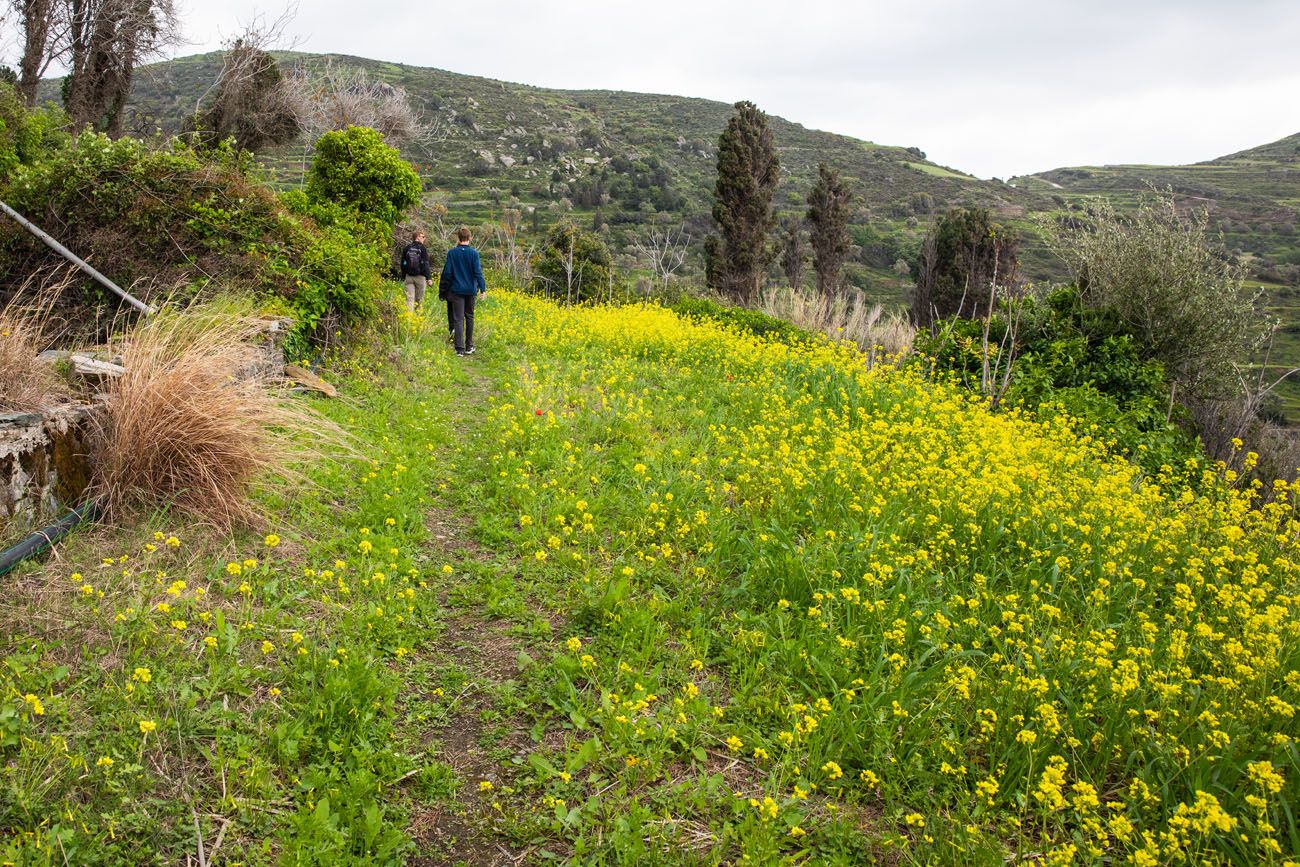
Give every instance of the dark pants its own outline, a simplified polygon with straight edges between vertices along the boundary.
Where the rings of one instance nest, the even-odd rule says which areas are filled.
[[[449,297],[451,302],[452,320],[452,328],[456,351],[461,352],[473,346],[474,309],[476,296],[451,293]]]
[[[449,293],[442,299],[445,301],[447,314],[448,330],[449,334],[454,334],[454,320],[452,298],[453,296]]]

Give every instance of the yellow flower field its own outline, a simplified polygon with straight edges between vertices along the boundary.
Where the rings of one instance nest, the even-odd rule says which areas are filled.
[[[1238,491],[1216,466],[1202,467],[1201,494],[1149,479],[1059,424],[990,413],[976,400],[892,366],[867,369],[857,350],[823,343],[795,348],[688,321],[660,309],[564,309],[513,296],[499,310],[494,332],[519,341],[516,380],[492,413],[496,509],[513,516],[522,548],[547,570],[564,570],[595,644],[566,668],[572,707],[605,744],[663,774],[707,748],[744,759],[746,785],[726,794],[749,807],[743,849],[757,857],[840,852],[851,824],[878,847],[899,847],[922,862],[996,861],[1019,852],[1050,863],[1282,863],[1294,852],[1300,662],[1295,517],[1289,488]],[[716,807],[700,808],[683,794],[676,820],[720,827]],[[754,845],[752,826],[782,825],[766,851]],[[684,661],[708,658],[707,679]]]
[[[496,863],[644,864],[1299,865],[1300,597],[1293,490],[1250,488],[1216,465],[1175,467],[1153,480],[1073,431],[1077,424],[998,412],[907,365],[869,367],[858,350],[820,340],[793,346],[682,318],[660,307],[566,308],[510,292],[491,292],[481,308],[480,351],[468,359],[450,354],[438,317],[400,316],[381,363],[353,356],[331,372],[345,399],[317,405],[364,456],[307,466],[301,490],[263,495],[271,521],[229,538],[159,513],[138,529],[96,528],[9,576],[0,619],[0,864],[172,864],[198,857],[247,864]]]

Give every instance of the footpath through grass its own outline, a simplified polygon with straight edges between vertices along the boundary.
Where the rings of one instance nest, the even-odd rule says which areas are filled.
[[[818,863],[1287,864],[1300,845],[1295,819],[1300,653],[1294,544],[1299,532],[1285,488],[1268,507],[1211,480],[1204,496],[1164,492],[1060,426],[994,414],[907,371],[866,370],[856,352],[827,345],[791,348],[651,309],[567,310],[505,292],[486,301],[480,354],[457,359],[435,334],[402,340],[392,364],[339,372],[346,399],[321,408],[355,435],[369,462],[311,468],[316,486],[277,504],[273,535],[218,543],[161,515],[137,535],[98,531],[18,577],[2,598],[0,863],[179,863],[297,863]]]

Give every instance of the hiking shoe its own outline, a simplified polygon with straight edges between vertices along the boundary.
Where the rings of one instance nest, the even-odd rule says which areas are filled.
[[[457,350],[456,355],[460,357],[463,357],[469,354],[469,353],[465,351]]]
[[[470,354],[474,354],[476,350],[474,346],[470,346],[465,350],[464,354],[468,355]]]

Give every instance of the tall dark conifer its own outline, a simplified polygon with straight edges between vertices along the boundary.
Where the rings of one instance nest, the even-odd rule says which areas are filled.
[[[768,239],[773,223],[771,202],[779,177],[779,164],[766,115],[751,102],[740,102],[719,140],[718,169],[713,215],[721,235],[712,269],[713,287],[743,303],[751,303],[757,298],[770,258]]]
[[[810,242],[818,291],[825,295],[833,295],[841,290],[841,269],[848,255],[849,241],[847,230],[852,193],[836,171],[824,163],[819,163],[816,182],[807,199],[809,206]]]
[[[790,287],[797,292],[801,289],[805,255],[803,220],[796,216],[789,216],[782,221],[780,244],[781,249],[779,263]]]

